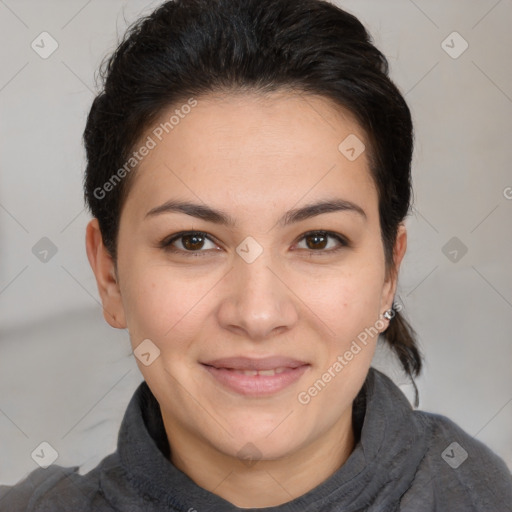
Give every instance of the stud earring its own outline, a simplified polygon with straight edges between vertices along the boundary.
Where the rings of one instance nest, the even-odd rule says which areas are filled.
[[[389,320],[391,320],[395,315],[395,313],[393,309],[389,309],[384,312],[383,317]]]

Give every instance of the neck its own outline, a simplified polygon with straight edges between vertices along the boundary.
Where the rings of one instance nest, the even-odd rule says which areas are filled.
[[[290,501],[308,492],[323,482],[345,463],[353,450],[355,442],[352,420],[352,408],[351,406],[332,428],[314,441],[281,458],[270,460],[258,460],[251,463],[222,453],[186,429],[163,418],[165,427],[171,450],[171,460],[174,465],[201,487],[221,497],[236,506],[242,508],[260,508],[276,506]]]

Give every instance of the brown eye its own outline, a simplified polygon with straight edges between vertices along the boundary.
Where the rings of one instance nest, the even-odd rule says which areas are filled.
[[[205,237],[200,234],[189,234],[181,237],[183,247],[188,250],[192,251],[201,249],[204,244]]]
[[[205,232],[183,232],[176,234],[169,238],[165,239],[158,245],[167,252],[178,253],[188,256],[203,256],[210,252],[208,249],[216,249],[217,247]],[[207,243],[211,244],[211,247],[205,246]]]
[[[319,250],[325,249],[326,246],[328,242],[328,238],[329,237],[324,234],[320,233],[319,234],[315,234],[309,235],[304,238],[308,241],[306,243],[309,249],[321,249]]]
[[[315,231],[304,234],[300,241],[305,240],[306,247],[301,247],[313,253],[327,254],[335,252],[344,247],[348,246],[349,244],[344,238],[337,234],[325,231]],[[330,240],[335,240],[334,247]]]

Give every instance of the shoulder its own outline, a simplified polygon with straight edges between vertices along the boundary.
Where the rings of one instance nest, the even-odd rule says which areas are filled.
[[[512,511],[512,475],[504,461],[488,447],[480,441],[471,436],[453,421],[446,416],[422,411],[414,411],[413,415],[425,426],[429,436],[429,448],[421,465],[428,468],[431,491],[441,503],[451,499],[454,503],[463,501],[473,508],[467,510],[507,510]]]
[[[90,511],[94,506],[95,510],[108,512],[112,510],[103,498],[100,486],[100,474],[111,457],[105,457],[98,466],[85,475],[80,475],[78,471],[79,467],[65,467],[54,465],[44,468],[39,468],[31,472],[23,479],[11,486],[0,485],[0,512],[67,512],[71,509],[75,512],[83,512]]]
[[[37,510],[39,505],[45,500],[48,495],[53,493],[55,488],[61,488],[69,483],[72,476],[77,475],[78,467],[64,467],[53,465],[46,468],[40,468],[36,469],[30,473],[23,479],[11,486],[0,485],[0,511],[9,511],[16,512]]]

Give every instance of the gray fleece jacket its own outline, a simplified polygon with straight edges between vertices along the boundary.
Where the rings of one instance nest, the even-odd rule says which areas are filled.
[[[446,417],[414,410],[399,388],[386,375],[371,367],[365,382],[354,403],[353,416],[357,443],[346,463],[324,482],[305,494],[279,506],[254,509],[241,509],[197,485],[169,461],[169,447],[158,403],[145,382],[140,384],[129,403],[119,431],[117,450],[103,459],[96,468],[85,475],[78,475],[78,467],[51,466],[35,470],[14,486],[0,486],[0,512],[159,512],[168,511],[191,512],[236,512],[254,510],[261,512],[392,512],[512,512],[512,476],[502,459],[480,442],[469,435]]]

